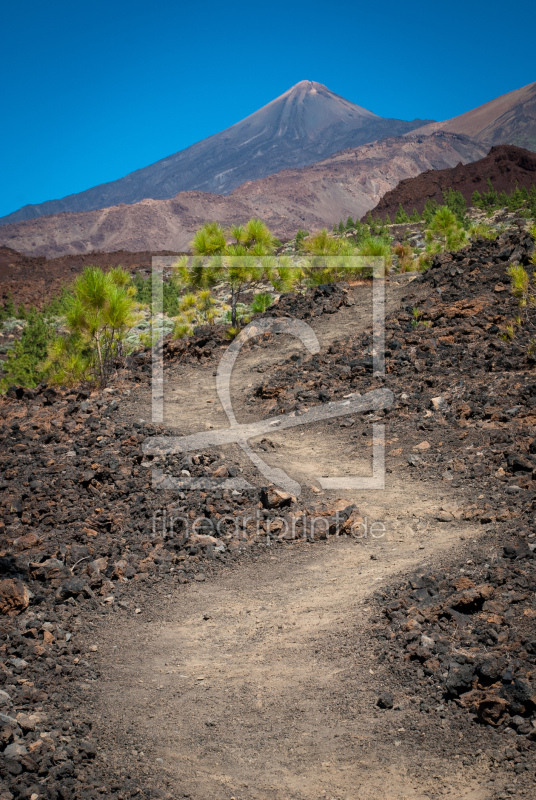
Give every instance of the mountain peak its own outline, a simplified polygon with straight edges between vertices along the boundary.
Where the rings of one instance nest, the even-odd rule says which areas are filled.
[[[302,80],[291,87],[288,91],[291,92],[300,91],[302,90],[309,91],[314,94],[319,88],[328,92],[330,91],[326,86],[320,83],[314,81],[308,80]]]
[[[297,109],[301,104],[304,110],[295,112],[295,116],[301,115],[303,124],[307,125],[312,122],[314,129],[335,123],[358,117],[380,120],[381,118],[370,111],[349,101],[332,91],[322,83],[309,80],[302,80],[294,85],[288,90],[246,119],[251,119],[260,115],[267,109],[271,109],[286,104],[295,104]]]

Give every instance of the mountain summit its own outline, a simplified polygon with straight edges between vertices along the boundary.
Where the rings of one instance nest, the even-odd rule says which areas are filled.
[[[344,149],[388,137],[401,135],[423,125],[426,121],[421,120],[405,121],[382,118],[332,92],[320,82],[301,81],[277,98],[236,124],[177,153],[119,179],[61,199],[24,207],[0,220],[0,225],[61,212],[77,212],[109,207],[123,203],[130,204],[146,199],[170,199],[180,191],[199,190],[226,195],[244,182],[266,177],[283,169],[307,166]]]

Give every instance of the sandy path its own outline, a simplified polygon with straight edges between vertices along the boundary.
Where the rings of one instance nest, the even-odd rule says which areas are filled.
[[[489,796],[482,787],[485,764],[473,766],[469,775],[456,760],[455,748],[443,751],[440,729],[423,727],[409,697],[396,697],[402,708],[381,712],[375,705],[387,667],[375,662],[367,632],[369,597],[398,573],[442,560],[464,539],[476,538],[481,531],[467,522],[439,523],[432,516],[442,501],[456,502],[443,486],[411,481],[392,469],[385,490],[343,496],[359,506],[362,516],[385,523],[386,534],[378,539],[341,539],[320,544],[296,543],[264,553],[256,560],[220,571],[208,582],[178,587],[172,594],[159,595],[157,585],[141,601],[141,614],[124,613],[120,636],[117,622],[103,631],[99,654],[103,678],[99,685],[99,725],[104,739],[114,743],[109,758],[123,765],[129,761],[163,786],[171,787],[173,796],[204,800],[323,800],[424,800],[437,797],[484,800]],[[371,442],[352,430],[325,426],[273,436],[275,448],[262,456],[312,486],[322,464],[321,474],[330,474],[329,459],[337,474],[366,473]],[[227,423],[216,397],[212,368],[178,367],[170,375],[166,421],[184,433]],[[254,368],[278,362],[297,345],[288,338],[277,351],[256,348],[241,356],[232,379],[240,419],[255,411],[243,403],[244,391],[263,379]],[[364,296],[362,304],[313,323],[323,346],[367,323],[363,311],[370,299]],[[224,448],[225,458],[240,464],[249,480],[255,480],[254,471],[236,445]],[[124,412],[128,415],[149,418],[148,396],[137,397]],[[405,289],[398,286],[388,302],[393,306]]]
[[[293,544],[291,553],[279,550],[252,563],[222,572],[210,582],[183,587],[172,597],[147,599],[141,617],[130,619],[121,630],[121,643],[113,632],[103,638],[105,678],[98,689],[104,706],[104,738],[116,738],[123,761],[136,751],[140,767],[177,790],[177,797],[266,800],[329,798],[367,800],[445,797],[484,799],[487,795],[479,788],[485,772],[473,767],[469,776],[441,754],[441,744],[420,731],[407,731],[409,698],[398,695],[401,710],[381,711],[374,706],[382,684],[383,667],[374,663],[366,635],[367,597],[397,571],[422,562],[422,552],[410,541],[394,549],[390,540],[368,544],[343,539],[327,544]],[[436,558],[458,540],[462,529],[454,527],[448,534],[437,529],[428,539],[428,553]]]

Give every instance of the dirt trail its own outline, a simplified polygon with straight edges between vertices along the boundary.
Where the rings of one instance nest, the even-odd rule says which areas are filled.
[[[492,796],[482,789],[487,765],[484,757],[468,771],[461,764],[449,731],[424,725],[410,696],[394,697],[401,707],[382,712],[375,705],[388,669],[375,661],[368,633],[369,597],[397,574],[424,564],[437,564],[465,540],[478,537],[480,530],[468,522],[439,523],[432,517],[442,501],[456,503],[445,487],[401,478],[392,457],[385,492],[345,493],[343,500],[356,503],[365,518],[385,524],[385,535],[378,538],[344,539],[312,544],[302,542],[272,550],[249,562],[217,573],[210,581],[178,587],[171,595],[146,594],[139,614],[125,613],[119,640],[116,625],[103,631],[99,649],[103,678],[98,687],[100,708],[97,725],[104,740],[111,742],[109,761],[146,773],[154,783],[173,788],[173,796],[204,800],[314,800],[423,800],[439,797],[485,800]],[[304,481],[307,494],[316,474],[329,474],[331,457],[333,474],[365,472],[371,443],[365,437],[333,425],[320,424],[307,431],[294,430],[271,438],[276,446],[262,456]],[[227,424],[214,390],[213,371],[179,366],[166,420],[184,433]],[[254,367],[283,359],[284,351],[257,348],[242,356],[232,380],[241,420],[254,411],[244,401],[245,390],[255,384]],[[366,324],[359,305],[313,323],[323,346],[335,338]],[[241,465],[245,476],[255,482],[254,470],[237,447],[225,447],[224,457]],[[125,415],[149,418],[147,395],[124,409]],[[406,287],[396,287],[388,303],[395,305]],[[289,339],[286,349],[297,348]]]
[[[284,551],[220,575],[210,583],[188,585],[175,597],[155,598],[142,609],[143,621],[131,620],[124,629],[120,645],[114,636],[105,639],[106,678],[99,691],[106,704],[106,737],[116,737],[126,756],[141,750],[140,766],[194,799],[297,798],[422,799],[436,797],[487,798],[481,786],[486,764],[467,775],[441,752],[441,744],[407,728],[410,698],[397,696],[401,710],[381,711],[374,706],[383,684],[383,666],[374,663],[366,633],[367,597],[399,570],[410,568],[424,560],[412,543],[395,549],[389,539],[368,544],[344,539],[327,545],[294,545],[291,559]],[[428,540],[428,553],[436,558],[459,538],[459,528],[444,536],[437,529]]]
[[[410,567],[421,559],[408,548],[396,551],[385,545],[367,547],[360,543],[342,540],[328,545],[294,545],[291,559],[285,551],[220,575],[213,582],[187,586],[174,597],[157,599],[142,610],[143,620],[133,619],[123,627],[120,644],[114,634],[104,638],[105,680],[99,688],[106,707],[102,721],[105,739],[116,738],[115,758],[123,762],[134,755],[143,770],[177,790],[176,797],[262,799],[358,798],[364,800],[446,797],[480,799],[489,796],[480,788],[485,774],[485,763],[468,772],[441,754],[441,744],[407,728],[410,699],[398,696],[401,710],[381,711],[374,706],[383,682],[381,666],[373,662],[366,636],[367,596],[396,571]],[[438,535],[434,550],[454,545],[459,531],[446,539]]]

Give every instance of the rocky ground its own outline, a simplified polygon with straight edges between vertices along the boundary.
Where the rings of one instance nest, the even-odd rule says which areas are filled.
[[[250,346],[237,373],[237,406],[243,420],[303,412],[314,406],[383,387],[392,390],[396,402],[387,410],[321,422],[309,440],[274,433],[254,445],[274,465],[285,447],[305,489],[298,500],[261,484],[254,468],[231,447],[150,459],[140,446],[148,436],[198,429],[201,405],[212,410],[211,425],[226,425],[209,392],[213,372],[226,342],[218,330],[201,329],[193,339],[166,344],[166,370],[179,378],[180,417],[168,416],[160,429],[148,423],[150,356],[141,352],[105,392],[13,389],[2,401],[0,570],[2,798],[189,797],[317,797],[316,767],[331,760],[324,796],[352,797],[357,784],[363,797],[439,798],[449,791],[466,798],[534,797],[536,747],[534,505],[536,497],[536,384],[530,344],[535,333],[530,314],[511,342],[499,337],[519,311],[505,271],[511,261],[527,264],[534,244],[521,228],[453,254],[440,255],[423,276],[395,276],[387,282],[386,376],[372,374],[372,334],[360,313],[370,307],[370,285],[320,287],[303,296],[284,296],[270,312],[309,320],[321,338],[321,353],[306,356],[273,334]],[[290,752],[283,763],[266,728],[276,720],[269,704],[251,721],[251,703],[233,673],[224,671],[207,696],[199,689],[199,652],[211,661],[234,647],[254,675],[254,658],[276,659],[259,683],[285,723]],[[334,496],[318,488],[316,457],[336,453],[335,466],[369,468],[372,421],[386,425],[387,491],[374,497]],[[165,660],[154,622],[182,626],[181,648],[189,641],[193,686],[176,698],[175,678],[161,678],[166,705],[184,716],[180,754],[190,746],[198,772],[186,763],[174,772],[165,751],[176,734],[167,726],[151,670],[171,675],[178,641],[170,634]],[[274,681],[284,648],[310,652],[314,668],[289,695],[291,683]],[[361,533],[374,502],[397,531],[375,545]],[[253,747],[247,761],[216,785],[207,748],[230,752],[225,768]],[[248,607],[241,590],[268,633],[245,648],[252,633],[225,614]],[[234,691],[234,713],[202,717],[206,697],[221,698]],[[261,783],[259,747],[265,747],[267,763],[284,772],[277,790]],[[184,482],[179,493],[152,485],[154,465]],[[297,736],[321,736],[330,758],[298,745]],[[305,536],[298,523],[304,512],[327,521]],[[310,727],[295,731],[293,704],[300,704]],[[289,777],[306,767],[312,783],[293,784]],[[224,518],[234,513],[249,519],[239,531]],[[393,767],[392,783],[381,784],[382,764]],[[136,671],[140,674],[145,696],[134,693]],[[222,481],[217,488],[202,488],[207,477]],[[366,730],[361,744],[355,738],[355,722]],[[207,520],[192,533],[185,520]],[[236,478],[247,480],[251,488],[232,489]],[[412,522],[410,538],[400,535],[407,518]],[[140,632],[148,650],[139,660]],[[288,669],[301,670],[297,652]],[[310,628],[313,615],[328,621]],[[277,617],[287,639],[278,639]],[[293,536],[286,524],[298,521]],[[272,607],[266,599],[276,586]]]

